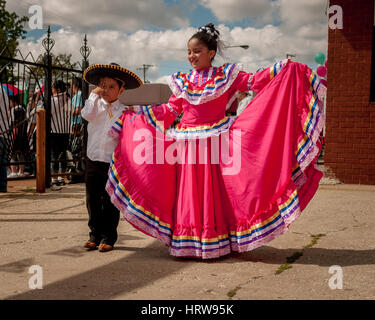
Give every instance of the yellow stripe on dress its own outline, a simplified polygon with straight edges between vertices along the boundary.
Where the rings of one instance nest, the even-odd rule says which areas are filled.
[[[208,129],[211,129],[217,126],[218,126],[228,120],[228,115],[218,122],[211,125],[206,125],[194,127],[182,128],[176,128],[175,130],[179,132],[190,131],[196,131]]]
[[[159,126],[162,131],[165,131],[164,126],[161,122],[158,121],[153,111],[152,112],[152,108],[148,108],[147,111],[149,114],[151,118],[155,123],[158,127]]]
[[[198,241],[206,243],[213,243],[218,241],[219,240],[226,239],[230,236],[229,235],[227,232],[226,234],[220,235],[214,238],[202,238],[202,239],[198,236],[185,235],[177,236],[173,235],[172,237],[174,241],[187,240]]]
[[[304,130],[306,133],[307,127],[312,118],[313,109],[314,103],[315,105],[316,99],[314,97],[313,95],[309,104],[309,112],[306,119],[304,126]]]
[[[118,186],[129,200],[128,200],[131,205],[137,209],[141,211],[150,218],[158,223],[158,224],[170,229],[170,224],[160,221],[160,217],[156,216],[146,209],[140,205],[139,205],[132,199],[130,195],[120,181],[120,178],[117,171],[116,167],[113,164],[112,168],[112,171],[118,181]]]
[[[281,205],[280,204],[279,209],[280,211],[288,206],[289,206],[290,203],[294,201],[294,200],[297,195],[297,188],[291,195],[288,200]]]
[[[274,66],[270,67],[270,78],[271,80],[275,77]]]

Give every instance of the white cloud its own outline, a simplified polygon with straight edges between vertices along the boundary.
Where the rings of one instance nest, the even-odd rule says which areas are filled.
[[[68,0],[36,0],[32,3],[24,0],[13,0],[7,2],[7,10],[14,12],[20,15],[28,15],[28,8],[32,5],[38,4],[42,7],[43,15],[43,22],[44,26],[51,25],[58,25],[65,27],[73,26],[77,30],[88,32],[99,29],[111,29],[120,30],[124,32],[134,31],[141,28],[150,27],[172,28],[188,26],[189,22],[178,6],[171,6],[167,7],[163,0],[92,0],[88,1]]]
[[[187,40],[195,30],[195,28],[184,28],[186,29],[159,31],[160,32],[142,30],[129,34],[114,30],[101,30],[88,35],[88,44],[92,51],[89,57],[90,64],[115,62],[125,67],[130,69],[141,76],[142,72],[136,69],[143,64],[150,64],[154,66],[147,71],[148,78],[153,80],[159,76],[158,71],[160,64],[165,61],[186,61],[186,44]],[[67,29],[62,29],[51,33],[51,37],[55,40],[55,44],[52,50],[53,54],[68,53],[72,53],[72,62],[81,61],[82,57],[79,50],[83,43],[84,34]],[[30,51],[36,57],[45,52],[41,44],[44,37],[35,42],[26,39],[20,41],[19,48],[23,55]]]
[[[201,4],[212,11],[219,21],[227,23],[237,22],[246,19],[251,19],[254,25],[259,27],[261,23],[263,28],[267,24],[275,24],[276,21],[278,26],[285,34],[296,34],[308,38],[313,38],[326,37],[327,31],[327,17],[325,14],[328,0],[277,0],[273,1],[269,0],[200,0]]]
[[[230,22],[239,21],[245,19],[254,19],[259,22],[270,22],[272,17],[274,4],[268,0],[205,0],[201,0],[201,4],[205,7],[211,10],[218,19],[223,22]]]
[[[267,24],[260,26],[247,26],[230,28],[223,23],[218,26],[224,41],[229,45],[247,44],[251,47],[247,51],[240,48],[228,48],[225,53],[227,60],[217,57],[215,61],[216,65],[229,61],[243,63],[244,70],[254,72],[260,67],[266,67],[281,59],[285,58],[287,53],[296,54],[295,60],[314,66],[314,56],[318,51],[327,52],[328,22],[324,12],[325,6],[325,0],[314,1],[300,0],[278,0],[272,2],[272,15],[277,9],[280,20],[278,24]],[[178,71],[186,71],[190,68],[187,62],[186,51],[187,41],[197,29],[190,27],[170,28],[159,31],[149,31],[143,26],[132,32],[127,32],[114,28],[108,28],[104,30],[92,30],[88,35],[88,43],[92,50],[89,59],[91,63],[103,63],[116,62],[138,74],[143,78],[141,70],[136,70],[144,64],[150,64],[154,66],[147,70],[147,79],[153,81],[157,80],[165,83],[165,75]],[[51,33],[56,42],[53,53],[73,53],[72,61],[81,61],[79,49],[82,45],[83,31],[77,26],[63,28],[56,32]],[[261,15],[262,10],[266,10],[268,1],[257,1],[229,0],[233,7],[227,14],[236,12],[238,20],[241,16],[238,8],[245,8],[246,3],[258,3],[259,9],[253,11]],[[22,52],[32,51],[33,55],[37,56],[44,51],[40,39],[35,43],[30,39],[26,39],[19,42]],[[206,4],[221,3],[225,6],[224,0],[204,0]],[[112,12],[117,7],[111,7]],[[113,20],[117,18],[116,13]],[[97,0],[92,1],[98,4]],[[141,16],[140,21],[145,17]]]
[[[300,28],[306,25],[314,24],[319,23],[327,23],[327,18],[325,14],[326,4],[327,6],[327,0],[317,0],[313,1],[309,0],[278,0],[278,4],[280,12],[280,18],[282,22],[284,28],[288,29],[288,31],[292,31]]]
[[[247,51],[240,48],[228,48],[225,52],[231,62],[239,62],[243,64],[245,70],[254,72],[260,67],[266,67],[271,65],[275,62],[286,58],[287,53],[296,54],[295,60],[312,66],[314,62],[313,58],[317,51],[321,51],[325,52],[327,48],[327,39],[324,37],[305,37],[304,32],[309,32],[310,30],[302,28],[299,35],[286,33],[278,26],[268,25],[262,28],[256,28],[250,27],[244,28],[236,27],[231,29],[221,24],[219,28],[226,43],[233,45],[248,44],[250,47]],[[219,57],[216,62],[224,62]],[[324,29],[327,30],[327,24]]]
[[[168,84],[168,77],[170,76],[164,76],[160,77],[154,80],[156,81],[153,82],[158,83]]]
[[[186,45],[189,38],[196,30],[190,27],[177,30],[155,31],[140,30],[130,34],[123,33],[115,30],[101,30],[88,35],[88,43],[92,50],[89,59],[91,63],[104,63],[115,62],[129,69],[143,77],[141,70],[136,70],[144,64],[150,64],[154,66],[147,70],[147,79],[153,81],[157,80],[165,82],[164,74],[186,70],[172,69],[176,65],[175,61],[180,61],[182,65],[186,66],[187,59],[186,54]],[[251,27],[244,28],[236,27],[231,29],[224,25],[219,25],[223,40],[230,45],[247,44],[251,47],[247,50],[240,48],[229,48],[225,50],[226,60],[218,56],[215,60],[216,66],[228,61],[243,63],[244,70],[254,72],[260,67],[267,67],[279,60],[284,59],[287,53],[297,54],[296,60],[310,65],[314,63],[313,58],[316,52],[326,50],[327,42],[325,38],[317,37],[305,38],[304,33],[310,33],[309,27],[300,28],[300,34],[286,34],[278,27],[270,25],[258,29]],[[62,29],[52,33],[55,43],[53,54],[66,53],[72,53],[72,61],[82,61],[79,49],[82,45],[83,34],[69,29]],[[40,39],[36,42],[32,42],[25,39],[20,42],[20,48],[22,52],[31,51],[35,57],[44,52]],[[159,70],[162,65],[168,69]]]

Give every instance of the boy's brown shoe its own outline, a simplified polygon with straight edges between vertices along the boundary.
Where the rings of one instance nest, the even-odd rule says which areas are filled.
[[[113,250],[113,246],[107,244],[101,243],[99,246],[99,251],[102,252],[107,252]]]
[[[91,241],[87,241],[84,245],[84,246],[88,251],[97,249],[97,245],[96,243]]]

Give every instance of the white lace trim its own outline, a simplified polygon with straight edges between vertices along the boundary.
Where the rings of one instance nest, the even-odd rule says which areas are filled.
[[[248,89],[250,92],[251,88],[251,84],[254,74],[253,74],[249,77],[248,84]]]
[[[168,84],[174,95],[178,98],[182,98],[189,102],[190,104],[197,105],[209,102],[219,97],[229,89],[237,77],[242,68],[240,64],[228,64],[228,68],[224,71],[225,77],[223,81],[224,82],[216,83],[212,89],[207,86],[205,86],[203,90],[200,90],[194,95],[188,92],[189,87],[187,82],[177,77],[180,73],[172,74],[168,79]],[[226,67],[224,65],[222,68]]]
[[[228,118],[228,122],[223,125],[223,126],[216,128],[215,127],[210,129],[195,131],[179,131],[174,128],[167,129],[164,133],[168,137],[176,139],[192,139],[207,138],[212,136],[219,135],[229,130],[233,123],[237,118],[237,116],[232,116]],[[193,126],[192,129],[194,129]]]

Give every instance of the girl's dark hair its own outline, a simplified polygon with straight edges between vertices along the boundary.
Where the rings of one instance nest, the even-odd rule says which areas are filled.
[[[217,52],[219,48],[218,45],[220,41],[219,39],[220,33],[215,27],[214,24],[210,23],[202,27],[201,26],[198,30],[189,40],[196,39],[201,42],[207,46],[209,50],[213,50]]]

